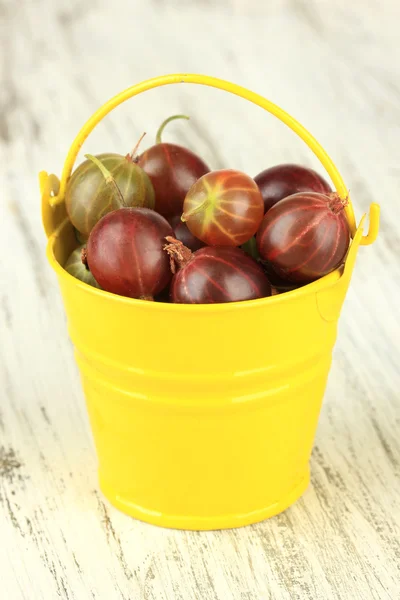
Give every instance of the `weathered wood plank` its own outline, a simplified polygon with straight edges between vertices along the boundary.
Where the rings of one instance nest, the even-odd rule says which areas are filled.
[[[370,599],[389,600],[399,597],[400,522],[399,363],[400,234],[398,229],[399,135],[399,62],[397,58],[399,5],[393,1],[360,5],[343,1],[281,2],[226,0],[191,3],[160,0],[133,2],[23,0],[17,3],[0,0],[0,150],[0,567],[1,597],[9,600],[80,599],[215,600]],[[362,248],[339,328],[339,336],[312,459],[312,485],[301,500],[285,513],[265,523],[235,531],[200,533],[161,530],[128,518],[111,508],[98,491],[95,454],[56,281],[45,260],[36,174],[41,168],[60,173],[69,144],[87,117],[111,95],[133,83],[157,74],[188,70],[208,73],[241,83],[281,104],[313,132],[334,158],[349,185],[358,218],[374,200],[383,204],[382,233],[374,248]],[[254,174],[275,161],[298,161],[318,167],[316,159],[277,121],[241,100],[195,86],[174,86],[139,97],[107,118],[87,142],[87,151],[128,151],[145,128],[149,144],[159,122],[169,114],[186,111],[193,117],[189,124],[170,124],[170,138],[196,148],[214,168],[230,165]]]

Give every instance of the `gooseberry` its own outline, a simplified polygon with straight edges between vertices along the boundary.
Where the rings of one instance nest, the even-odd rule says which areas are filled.
[[[130,297],[151,300],[167,286],[172,276],[169,259],[163,248],[166,236],[173,236],[173,231],[167,220],[151,209],[143,208],[122,208],[106,214],[95,226],[90,234],[87,246],[87,263],[96,280],[104,290],[117,294]]]
[[[268,211],[272,206],[282,199],[290,195],[300,192],[307,191],[311,191],[323,193],[329,193],[332,191],[330,186],[326,180],[318,174],[315,170],[294,164],[280,164],[267,169],[258,174],[254,179],[260,190],[264,203],[264,213]]]
[[[254,180],[242,172],[230,169],[225,169],[205,174],[191,187],[187,194],[184,202],[182,219],[187,225],[192,234],[210,246],[238,246],[245,243],[256,233],[264,215],[262,196]]]
[[[199,304],[236,302],[260,298],[271,295],[271,287],[267,278],[261,267],[249,256],[239,248],[226,246],[212,247],[204,247],[193,253],[180,242],[172,237],[167,237],[166,251],[170,256],[172,269],[175,273],[170,286],[170,297],[172,302]]]
[[[178,145],[162,142],[161,136],[165,127],[170,121],[180,118],[189,119],[183,115],[174,115],[163,122],[156,135],[156,144],[147,149],[138,159],[138,164],[151,179],[155,193],[155,210],[164,216],[169,217],[182,213],[182,207],[186,194],[197,179],[209,171],[209,167],[198,156],[188,149]]]
[[[297,282],[309,282],[313,281],[337,268],[342,262],[349,246],[350,236],[349,228],[344,209],[346,202],[341,200],[336,193],[328,195],[312,192],[301,192],[281,200],[266,213],[256,237],[258,251],[262,260],[266,261],[282,279]]]
[[[82,261],[82,253],[86,247],[82,245],[76,249],[72,252],[64,266],[64,269],[70,274],[81,281],[85,283],[94,287],[100,288],[99,284],[98,284],[90,270],[87,264]]]
[[[125,156],[113,153],[96,154],[94,162],[92,155],[86,155],[87,159],[73,173],[67,184],[65,198],[66,209],[73,226],[84,236],[88,236],[96,223],[106,214],[111,211],[122,207],[139,206],[150,208],[154,208],[155,203],[153,186],[148,176],[135,161],[135,151]],[[115,187],[110,183],[110,179],[105,179],[98,167],[99,162],[112,176],[122,194],[117,193]]]

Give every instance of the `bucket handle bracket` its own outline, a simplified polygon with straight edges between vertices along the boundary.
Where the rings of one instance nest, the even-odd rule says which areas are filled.
[[[49,174],[45,171],[41,171],[39,174],[39,184],[41,196],[41,200],[42,220],[46,235],[49,238],[57,230],[67,217],[65,202],[54,203],[54,198],[57,198],[60,188],[60,181],[57,176],[53,174]]]

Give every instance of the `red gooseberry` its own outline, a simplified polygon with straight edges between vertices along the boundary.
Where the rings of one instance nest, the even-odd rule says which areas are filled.
[[[130,297],[151,300],[167,286],[172,276],[169,259],[163,248],[166,236],[173,236],[173,231],[167,220],[151,209],[141,208],[121,208],[105,215],[93,228],[89,237],[86,252],[86,259],[91,272],[101,288],[112,293]]]
[[[168,244],[164,246],[171,258],[171,268],[175,271],[170,288],[170,297],[172,302],[198,304],[236,302],[260,298],[271,295],[271,287],[267,278],[260,265],[239,248],[226,246],[202,248],[193,253],[180,242],[172,237],[167,237]]]
[[[320,176],[315,170],[294,164],[280,164],[267,169],[258,174],[254,179],[258,186],[262,195],[264,203],[264,212],[266,212],[275,204],[282,199],[288,196],[299,192],[310,191],[325,193],[329,193],[332,191],[330,186],[327,181]]]
[[[342,262],[348,249],[350,238],[349,228],[344,209],[346,203],[339,198],[337,194],[326,195],[313,192],[304,192],[292,195],[278,202],[265,215],[256,237],[258,251],[261,259],[267,261],[277,274],[286,281],[301,282],[305,283],[313,281],[337,268]]]
[[[183,115],[174,115],[164,121],[157,132],[156,143],[140,155],[137,160],[138,164],[149,177],[153,185],[155,193],[155,210],[164,216],[168,217],[181,214],[183,204],[186,194],[197,179],[209,171],[209,167],[198,156],[188,149],[176,144],[162,142],[161,137],[164,128],[170,121],[180,118],[189,118]]]

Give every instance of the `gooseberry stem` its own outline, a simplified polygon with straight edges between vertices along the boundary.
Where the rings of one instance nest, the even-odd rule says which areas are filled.
[[[181,219],[182,222],[186,222],[194,215],[204,210],[206,207],[210,202],[210,200],[208,196],[199,204],[199,205],[192,209],[182,214]]]
[[[132,162],[137,162],[138,159],[137,158],[136,154],[139,147],[142,141],[146,134],[146,132],[143,132],[130,154],[129,154],[125,157]]]
[[[83,264],[86,268],[88,271],[89,269],[87,257],[87,250],[85,246],[81,251],[81,259]]]
[[[192,257],[192,253],[190,249],[185,246],[182,242],[171,236],[167,236],[165,239],[168,243],[163,246],[163,249],[169,254],[171,271],[174,275],[178,269],[187,264]]]
[[[179,119],[184,119],[189,120],[190,118],[189,116],[183,115],[175,115],[171,116],[165,120],[163,122],[160,126],[156,134],[156,142],[157,144],[162,143],[162,141],[161,137],[165,127],[169,123],[174,120]]]
[[[125,201],[120,189],[117,184],[113,176],[109,170],[94,156],[90,154],[85,154],[85,158],[90,160],[99,168],[103,175],[107,184],[112,184],[119,198],[120,203],[122,207],[126,207]]]
[[[331,210],[334,214],[339,214],[348,204],[348,197],[344,198],[346,199],[341,199],[337,193],[333,192],[329,194],[328,193],[329,200],[330,198],[328,205]]]

